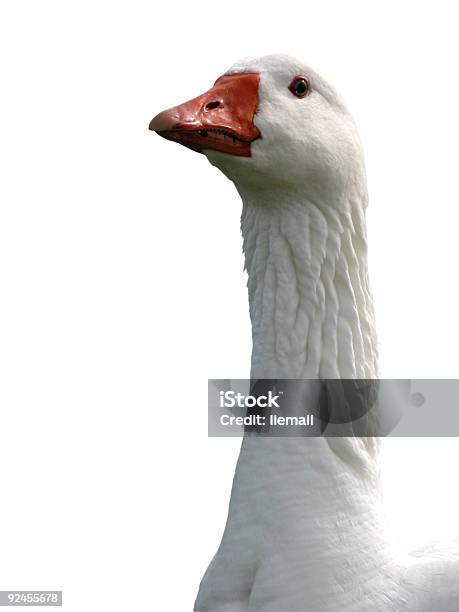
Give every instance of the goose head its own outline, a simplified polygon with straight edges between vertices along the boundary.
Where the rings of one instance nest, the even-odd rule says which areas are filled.
[[[159,113],[150,123],[150,129],[162,136],[206,155],[209,161],[233,181],[244,199],[255,191],[285,199],[290,192],[298,198],[305,195],[314,200],[325,198],[331,202],[340,201],[339,194],[348,193],[350,188],[356,188],[361,196],[365,195],[365,174],[360,142],[353,120],[336,91],[312,69],[300,61],[285,55],[270,55],[257,59],[244,59],[235,64],[205,93],[183,104]]]

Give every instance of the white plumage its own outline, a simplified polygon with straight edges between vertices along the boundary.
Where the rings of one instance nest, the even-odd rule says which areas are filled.
[[[259,105],[254,121],[262,136],[251,144],[251,157],[238,157],[212,150],[204,151],[211,163],[220,168],[235,184],[243,200],[242,227],[253,335],[252,378],[372,378],[378,376],[377,351],[372,299],[368,281],[365,212],[367,204],[366,176],[360,142],[352,119],[336,92],[315,72],[297,60],[280,54],[240,61],[228,73],[259,73]],[[459,608],[459,550],[433,548],[408,557],[398,558],[386,539],[380,494],[377,441],[370,438],[244,438],[234,480],[228,518],[222,542],[201,583],[195,607],[196,611],[288,611],[457,612]],[[307,75],[312,89],[306,98],[298,99],[289,92],[289,82],[298,75]]]

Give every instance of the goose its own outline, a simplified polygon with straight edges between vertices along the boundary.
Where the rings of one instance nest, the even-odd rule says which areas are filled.
[[[361,143],[352,117],[335,89],[305,63],[284,54],[238,60],[205,94],[156,115],[149,127],[164,138],[203,154],[233,182],[242,200],[241,225],[252,330],[251,379],[375,379],[379,376],[374,311],[368,273],[365,214],[368,201],[365,167]],[[227,521],[221,543],[201,581],[194,609],[198,611],[288,611],[457,612],[459,608],[459,547],[437,545],[409,555],[398,554],[386,536],[379,472],[379,443],[376,437],[265,437],[246,434],[243,440],[234,478]]]

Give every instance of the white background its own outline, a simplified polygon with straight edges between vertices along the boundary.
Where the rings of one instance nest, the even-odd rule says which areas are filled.
[[[457,377],[459,344],[457,275],[459,204],[458,170],[459,90],[457,19],[454,2],[278,2],[272,7],[260,2],[50,1],[2,1],[0,20],[1,85],[0,140],[1,155],[0,286],[0,589],[63,589],[66,611],[190,611],[202,575],[222,535],[239,440],[206,438],[206,382],[209,377],[246,377],[249,371],[250,332],[239,228],[240,203],[232,185],[202,157],[146,131],[149,121],[156,112],[204,92],[238,57],[276,52],[298,55],[320,71],[342,92],[358,123],[366,153],[371,201],[368,215],[372,282],[375,296],[383,375],[387,377]],[[392,441],[384,447],[383,467],[388,513],[403,545],[418,545],[432,537],[459,535],[457,483],[459,440]]]

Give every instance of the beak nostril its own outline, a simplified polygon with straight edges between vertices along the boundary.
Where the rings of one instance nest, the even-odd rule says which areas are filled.
[[[221,106],[222,104],[223,103],[219,100],[215,100],[217,101],[212,101],[207,103],[205,106],[205,110],[213,110]]]

